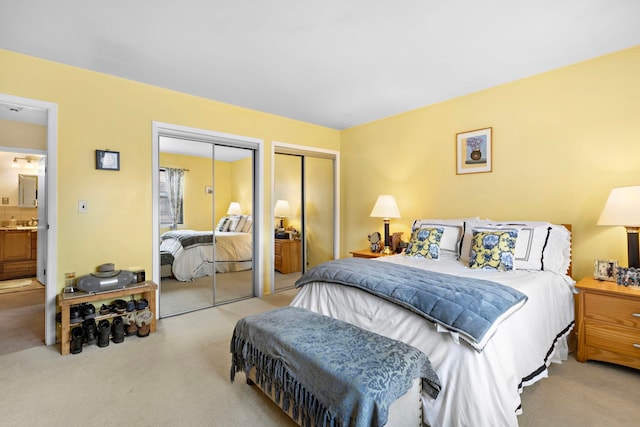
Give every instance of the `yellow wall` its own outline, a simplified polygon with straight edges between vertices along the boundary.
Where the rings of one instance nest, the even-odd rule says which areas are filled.
[[[0,93],[57,103],[58,110],[58,289],[62,290],[64,271],[75,271],[77,275],[89,273],[102,263],[113,262],[118,267],[140,266],[150,272],[152,263],[152,181],[152,121],[156,121],[258,138],[265,140],[265,153],[270,153],[272,140],[289,141],[295,144],[339,150],[340,133],[335,130],[205,99],[3,50],[0,50]],[[94,150],[106,148],[121,152],[121,171],[95,170]],[[268,184],[271,173],[270,157],[266,154],[262,189],[265,193],[265,219],[270,217],[271,197]],[[270,251],[266,251],[265,272],[262,283],[267,290],[271,263]],[[78,214],[77,200],[88,200],[88,214]],[[272,228],[266,219],[262,229],[271,234]]]
[[[576,278],[592,274],[594,258],[613,258],[626,266],[626,238],[624,227],[597,227],[596,223],[611,187],[640,184],[640,46],[591,60],[346,130],[342,132],[342,252],[367,247],[367,234],[383,228],[380,219],[368,218],[378,194],[394,194],[403,218],[391,221],[391,231],[404,231],[403,239],[408,240],[411,221],[416,218],[446,218],[476,215],[497,220],[543,220],[573,224],[574,274]],[[493,127],[493,172],[456,176],[455,133],[486,127]]]
[[[225,216],[230,202],[234,201],[240,203],[242,214],[247,215],[252,214],[253,204],[253,161],[250,157],[230,163],[230,197],[223,210]],[[215,187],[218,191],[218,186]]]

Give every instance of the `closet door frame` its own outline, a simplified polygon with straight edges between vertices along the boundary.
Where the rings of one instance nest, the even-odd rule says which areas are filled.
[[[334,202],[333,221],[334,225],[333,246],[333,259],[338,259],[340,256],[340,154],[338,151],[298,145],[273,140],[271,154],[271,198],[275,193],[275,154],[290,154],[302,156],[325,158],[330,159],[334,158],[334,183],[333,194]],[[275,236],[273,232],[270,232],[267,239],[271,253],[270,274],[270,291],[273,295],[275,291],[275,276],[274,265],[275,253],[274,249],[275,243]],[[269,208],[270,224],[275,224],[274,209]],[[271,208],[276,201],[271,200]]]
[[[262,139],[166,123],[153,121],[152,126],[152,202],[153,206],[152,221],[152,280],[156,283],[160,283],[160,244],[158,230],[160,229],[158,204],[159,196],[159,137],[163,136],[197,140],[202,142],[221,143],[242,148],[250,148],[255,150],[254,193],[255,205],[253,215],[254,236],[253,249],[253,261],[254,275],[253,292],[255,296],[261,297],[263,292],[260,280],[264,273],[264,251],[262,241],[261,225],[263,221],[264,195],[260,190],[264,167],[264,144]],[[156,292],[157,301],[161,301],[159,288]],[[156,318],[159,318],[159,310],[155,311]]]

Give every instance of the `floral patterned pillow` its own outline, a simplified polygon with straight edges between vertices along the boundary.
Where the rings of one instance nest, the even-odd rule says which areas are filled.
[[[502,229],[504,230],[488,231],[473,230],[472,235],[472,247],[469,262],[469,267],[476,269],[487,269],[503,271],[509,271],[514,269],[515,253],[516,243],[518,235],[518,230]]]
[[[439,247],[444,231],[444,227],[423,227],[414,231],[410,241],[405,251],[405,256],[411,256],[420,258],[437,259],[439,258]]]

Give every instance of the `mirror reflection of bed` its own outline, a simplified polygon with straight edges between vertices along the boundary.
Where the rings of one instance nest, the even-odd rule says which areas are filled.
[[[244,148],[221,146],[215,143],[173,138],[160,137],[160,240],[160,299],[159,304],[160,318],[205,308],[254,296],[253,257],[253,150]],[[170,200],[178,200],[182,202],[175,204]]]

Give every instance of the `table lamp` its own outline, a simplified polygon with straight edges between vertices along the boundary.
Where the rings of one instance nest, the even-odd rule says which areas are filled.
[[[274,212],[274,216],[279,217],[280,219],[280,225],[279,229],[284,230],[284,218],[291,215],[291,210],[289,204],[287,200],[277,200],[275,205]]]
[[[242,215],[241,205],[237,202],[231,202],[229,206],[227,211],[227,215]]]
[[[628,187],[621,187],[612,189],[603,210],[597,223],[598,225],[621,226],[625,226],[627,233],[628,261],[628,267],[640,268],[639,241],[638,234],[640,230],[640,186],[630,186]]]
[[[389,220],[392,218],[400,218],[400,213],[397,205],[394,196],[390,195],[380,195],[377,200],[371,212],[370,217],[383,218],[385,238],[385,246],[383,252],[385,254],[391,254],[389,228]]]

